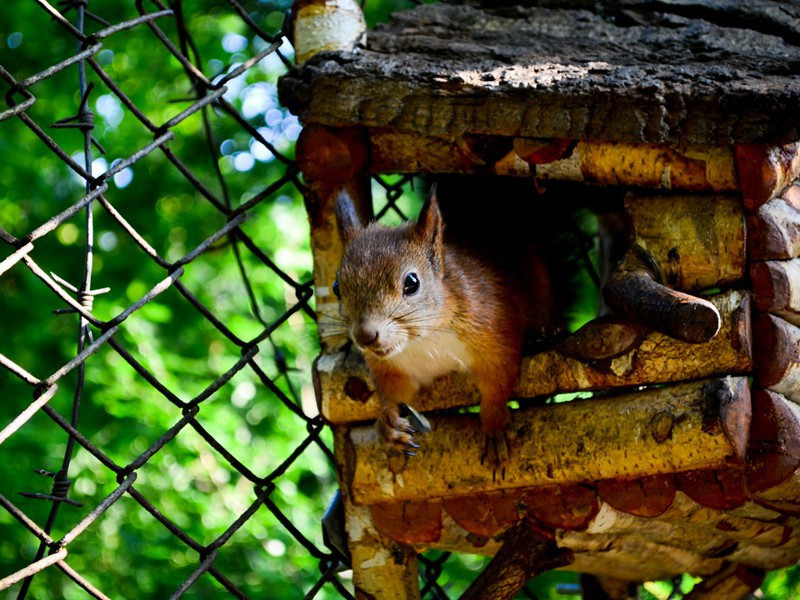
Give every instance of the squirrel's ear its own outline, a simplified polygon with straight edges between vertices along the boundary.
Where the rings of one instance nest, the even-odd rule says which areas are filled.
[[[352,240],[364,227],[349,195],[346,191],[343,190],[338,193],[335,204],[335,211],[340,235],[345,246],[347,246]]]
[[[417,237],[425,245],[428,256],[434,268],[439,269],[443,268],[443,224],[436,193],[436,184],[434,183],[430,191],[428,198],[422,208],[417,222],[413,230]]]

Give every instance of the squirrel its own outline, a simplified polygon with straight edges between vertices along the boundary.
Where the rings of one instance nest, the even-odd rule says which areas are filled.
[[[333,292],[340,300],[340,312],[349,337],[363,355],[382,405],[378,430],[391,447],[413,457],[419,445],[414,438],[422,424],[415,418],[416,429],[403,412],[418,390],[440,376],[456,371],[470,372],[480,394],[480,420],[485,442],[481,460],[496,469],[504,467],[508,456],[506,430],[511,415],[507,404],[519,375],[526,330],[544,331],[553,326],[556,312],[547,267],[535,251],[523,251],[515,269],[477,253],[471,247],[447,235],[434,185],[416,221],[391,228],[374,222],[363,225],[348,194],[340,192],[335,209],[344,251]]]

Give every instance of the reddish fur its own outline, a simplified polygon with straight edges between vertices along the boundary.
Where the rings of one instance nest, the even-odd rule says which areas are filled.
[[[342,299],[342,313],[350,329],[351,337],[366,328],[380,332],[380,342],[395,335],[395,324],[390,317],[404,301],[416,311],[408,329],[413,331],[413,319],[422,314],[434,322],[437,331],[446,330],[455,334],[457,341],[448,338],[446,342],[465,348],[468,356],[466,367],[471,373],[481,394],[481,419],[495,466],[504,460],[504,433],[509,420],[507,403],[519,374],[522,349],[526,328],[545,329],[553,324],[555,311],[548,273],[543,261],[533,253],[524,260],[526,273],[507,273],[460,246],[443,242],[441,216],[433,196],[421,211],[419,223],[389,229],[372,223],[366,228],[355,222],[346,202],[340,202],[337,211],[346,248],[339,276]],[[418,373],[400,370],[395,358],[385,359],[375,355],[368,346],[362,350],[384,407],[380,428],[389,442],[401,448],[412,441],[407,420],[398,417],[398,403],[409,403],[419,388]],[[412,299],[404,298],[397,281],[408,268],[408,264],[418,271],[427,295]],[[399,352],[407,352],[408,343]]]

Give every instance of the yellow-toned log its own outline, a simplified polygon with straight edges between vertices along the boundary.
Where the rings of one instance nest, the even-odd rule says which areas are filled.
[[[691,146],[676,148],[663,145],[631,144],[596,141],[570,142],[564,139],[504,138],[500,136],[466,136],[456,139],[425,136],[386,129],[370,129],[371,160],[370,171],[377,173],[478,173],[521,176],[534,176],[544,179],[584,182],[599,185],[611,185],[708,192],[734,191],[739,189],[733,150],[730,146]]]
[[[513,394],[517,397],[535,397],[567,392],[699,379],[730,373],[745,373],[751,370],[751,352],[748,296],[746,292],[732,291],[709,299],[719,311],[722,319],[720,331],[712,340],[703,344],[691,344],[679,341],[657,332],[650,332],[621,355],[605,361],[587,362],[566,356],[555,350],[547,351],[525,358],[522,365],[522,374]],[[375,420],[379,413],[379,401],[370,387],[367,369],[357,352],[322,354],[315,363],[315,376],[319,384],[317,397],[322,414],[332,425]],[[467,374],[454,374],[436,380],[428,387],[421,390],[412,403],[415,410],[424,411],[475,405],[479,403],[479,394]]]
[[[658,332],[650,332],[639,345],[622,355],[609,361],[589,364],[562,355],[555,351],[546,351],[523,360],[521,377],[514,393],[522,398],[568,392],[697,379],[725,373],[745,373],[751,370],[751,337],[749,317],[749,300],[746,292],[732,291],[708,298],[721,315],[720,331],[709,341],[702,344],[692,344],[680,341]]]
[[[788,188],[778,197],[770,200],[759,208],[757,212],[747,216],[747,239],[749,256],[751,260],[782,260],[794,258],[800,256],[800,185],[796,183]]]
[[[661,145],[580,142],[572,155],[578,158],[578,171],[583,181],[600,185],[616,185],[694,191],[724,191],[738,189],[732,148],[724,146],[690,146],[683,148],[673,148]],[[559,162],[537,168],[536,175],[543,178],[560,178]]]
[[[371,600],[375,598],[385,598],[395,600],[419,600],[419,578],[416,552],[406,544],[402,544],[381,534],[377,528],[370,508],[354,504],[348,487],[342,477],[341,457],[343,456],[345,441],[343,431],[334,431],[334,444],[345,515],[345,526],[353,571],[355,594],[356,600]]]
[[[499,138],[495,136],[467,137],[455,139],[423,136],[387,130],[374,130],[370,131],[371,158],[370,171],[374,173],[431,173],[472,174],[479,173],[528,177],[532,176],[532,170],[528,163],[516,155],[513,151],[514,138]]]
[[[753,290],[754,309],[772,313],[795,325],[800,325],[800,257],[792,260],[780,261],[752,262],[750,268],[750,272]]]
[[[625,200],[625,210],[631,221],[635,242],[650,254],[658,266],[663,277],[662,283],[674,289],[692,292],[714,287],[729,286],[742,280],[746,272],[745,233],[743,209],[740,197],[729,195],[699,196],[671,195],[667,196],[660,195],[648,196],[630,194]]]
[[[800,328],[774,315],[763,313],[756,315],[753,325],[754,347],[754,369],[758,385],[778,393],[795,402],[800,403]]]
[[[684,596],[685,600],[742,600],[747,597],[760,586],[764,579],[765,574],[763,570],[748,566],[731,564],[719,572],[706,578],[695,586],[688,594]]]
[[[348,484],[356,503],[363,504],[464,495],[518,487],[572,483],[674,472],[702,468],[714,468],[738,461],[746,440],[749,390],[746,378],[728,378],[679,385],[600,400],[588,400],[537,407],[514,412],[508,429],[509,457],[504,479],[496,476],[491,467],[479,463],[485,445],[477,414],[457,415],[431,415],[432,432],[423,438],[416,457],[391,458],[374,425],[353,427],[347,430],[343,451],[339,452],[343,478]]]
[[[749,212],[755,211],[766,202],[778,195],[800,175],[800,141],[782,146],[772,146],[760,144],[746,145],[737,145],[735,151],[737,169],[745,206]]]

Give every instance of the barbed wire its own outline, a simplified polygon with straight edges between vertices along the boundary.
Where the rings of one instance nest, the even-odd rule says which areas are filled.
[[[70,544],[124,496],[132,498],[176,539],[199,554],[195,570],[173,591],[172,598],[182,597],[203,574],[208,573],[232,595],[244,599],[245,593],[214,564],[220,550],[261,507],[266,508],[310,556],[319,561],[321,575],[306,597],[313,597],[328,583],[344,598],[353,598],[338,575],[338,562],[328,549],[319,547],[299,530],[271,498],[277,480],[313,444],[332,462],[332,452],[320,436],[324,426],[319,416],[309,417],[302,409],[284,353],[270,335],[297,312],[313,317],[311,281],[298,281],[276,264],[240,226],[261,202],[276,195],[285,185],[300,186],[298,166],[252,126],[224,96],[228,83],[274,53],[287,68],[291,63],[280,50],[285,38],[281,31],[272,36],[261,30],[237,0],[227,0],[233,13],[239,15],[251,32],[269,45],[244,62],[227,67],[222,76],[209,78],[203,73],[196,45],[186,25],[182,1],[174,0],[169,7],[159,0],[134,2],[139,17],[113,24],[88,10],[88,0],[71,0],[60,3],[60,12],[45,0],[35,2],[76,40],[75,54],[30,77],[18,81],[9,70],[0,66],[0,75],[10,87],[6,95],[7,109],[0,113],[0,120],[19,118],[49,150],[85,181],[85,193],[80,199],[19,239],[0,227],[0,237],[8,251],[0,262],[0,276],[20,262],[67,306],[57,312],[78,314],[78,335],[76,356],[46,378],[34,375],[8,357],[0,354],[0,366],[31,387],[34,400],[0,431],[0,443],[6,442],[37,413],[45,414],[68,435],[58,472],[38,471],[54,480],[49,493],[26,492],[22,495],[52,503],[45,525],[41,527],[7,497],[0,495],[0,506],[40,541],[38,551],[28,565],[12,574],[0,573],[0,590],[22,582],[17,598],[25,598],[36,574],[53,565],[94,598],[109,597],[90,583],[91,573],[80,574],[68,564]],[[158,508],[135,486],[139,470],[185,429],[192,429],[254,488],[255,500],[211,543],[200,542]],[[127,349],[116,335],[132,315],[170,288],[177,290],[184,300],[241,352],[241,358],[191,399],[182,399]],[[87,360],[105,346],[112,349],[164,399],[181,410],[181,418],[129,464],[118,463],[100,446],[81,433],[79,425]],[[193,188],[225,218],[225,224],[190,251],[174,261],[160,255],[141,232],[126,219],[108,195],[110,179],[154,151],[162,153]],[[283,406],[305,425],[306,435],[278,466],[266,474],[245,465],[196,419],[209,399],[243,369],[249,369]],[[127,29],[149,27],[157,40],[179,62],[194,91],[187,107],[161,124],[151,121],[96,60],[105,39]],[[164,273],[163,279],[112,319],[102,320],[93,315],[93,300],[109,288],[94,289],[92,280],[96,207],[102,210]],[[252,339],[241,339],[181,281],[185,267],[223,241],[231,247],[252,313],[263,329]],[[234,207],[219,162],[219,152],[208,112],[212,108],[230,118],[271,153],[284,168],[284,173],[246,201]],[[89,100],[96,84],[87,82],[87,65],[96,79],[152,134],[152,141],[96,176],[90,172],[95,150],[104,151],[92,134],[95,123]],[[53,127],[78,129],[83,139],[82,165],[26,113],[38,100],[32,87],[75,65],[78,69],[77,89],[80,99],[76,115],[57,121]],[[77,448],[84,449],[116,476],[117,488],[60,538],[51,536],[61,504],[83,505],[70,497],[69,466]],[[77,285],[45,270],[31,255],[38,242],[79,213],[84,214],[84,279]],[[175,128],[199,111],[219,193],[212,191],[167,145],[176,139]],[[294,292],[297,301],[271,323],[263,316],[240,248],[244,248]],[[49,404],[65,377],[74,371],[76,379],[70,416],[64,416]],[[287,395],[256,361],[262,342],[269,342],[278,376],[286,381]],[[176,44],[159,25],[164,20],[172,20],[178,33]],[[87,33],[88,18],[104,26],[98,31]],[[74,23],[65,17],[72,11]]]

